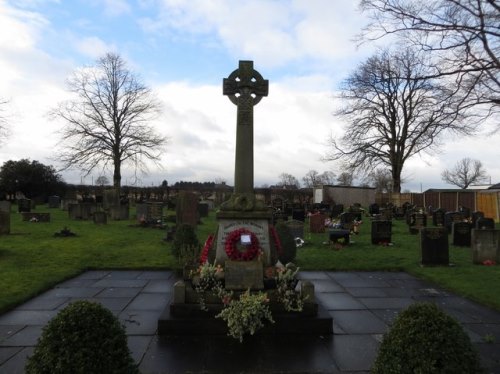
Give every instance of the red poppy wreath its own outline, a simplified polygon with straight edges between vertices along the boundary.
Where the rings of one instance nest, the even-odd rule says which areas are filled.
[[[252,232],[244,228],[241,228],[230,232],[227,236],[225,242],[225,251],[229,259],[235,261],[250,261],[254,259],[258,256],[260,249],[260,245],[257,236]],[[239,243],[242,235],[249,235],[251,240],[250,244],[246,246],[246,251],[240,251],[237,247],[237,243]]]

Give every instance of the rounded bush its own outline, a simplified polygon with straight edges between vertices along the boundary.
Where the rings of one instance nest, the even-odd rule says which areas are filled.
[[[291,262],[295,262],[296,252],[296,243],[294,238],[286,224],[279,220],[275,227],[277,233],[280,240],[282,249],[282,253],[278,253],[278,257],[281,263],[285,264]]]
[[[466,373],[470,374],[483,372],[480,366],[480,359],[468,336],[458,322],[438,308],[434,303],[415,303],[399,314],[390,330],[386,333],[379,349],[378,355],[372,369],[372,373],[385,374],[425,374]]]
[[[115,316],[108,310],[99,304],[86,301],[75,301],[59,312],[44,328],[36,346],[33,355],[29,357],[25,369],[26,374],[39,374],[46,373],[54,374],[81,373],[106,374],[139,373],[137,366],[132,358],[127,345],[127,338],[123,327]]]
[[[199,257],[200,253],[200,244],[195,232],[195,228],[188,224],[181,224],[176,230],[172,247],[173,255],[177,257],[182,266],[183,265],[197,261]]]

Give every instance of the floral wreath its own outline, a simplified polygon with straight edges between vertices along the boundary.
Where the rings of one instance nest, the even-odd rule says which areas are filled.
[[[260,245],[257,236],[252,232],[244,228],[240,228],[230,232],[227,236],[225,242],[225,251],[227,255],[230,260],[239,261],[248,261],[252,260],[258,256],[260,251]],[[250,235],[251,241],[250,245],[248,245],[246,251],[241,252],[237,249],[236,245],[244,234]]]
[[[209,251],[212,246],[214,240],[214,236],[213,235],[209,235],[204,244],[204,246],[201,252],[200,259],[200,263],[202,264],[204,264],[209,261],[208,260]]]

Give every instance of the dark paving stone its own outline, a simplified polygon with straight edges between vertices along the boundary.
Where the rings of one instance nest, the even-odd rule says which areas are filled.
[[[171,294],[169,293],[160,294],[156,293],[141,293],[127,306],[127,310],[142,310],[159,311],[163,311],[167,305],[171,298]]]
[[[369,371],[376,357],[379,344],[373,336],[369,335],[334,335],[333,342],[331,349],[336,365],[343,371]]]
[[[40,296],[34,298],[16,308],[19,310],[52,310],[56,309],[63,304],[67,302],[70,299],[66,297],[54,297]]]
[[[132,298],[106,298],[97,297],[93,298],[76,298],[70,299],[66,304],[59,306],[59,310],[63,309],[71,303],[76,301],[83,300],[91,302],[97,303],[108,309],[113,312],[120,312],[125,309],[127,305],[131,302]]]
[[[110,288],[121,288],[119,287],[128,288],[143,288],[149,281],[142,279],[111,279],[105,278],[107,279],[102,279],[94,283],[93,287]]]
[[[344,288],[339,285],[334,281],[330,280],[321,280],[317,279],[312,281],[315,287],[315,292],[345,292]]]
[[[481,357],[481,362],[483,367],[487,373],[500,373],[500,342],[493,344],[489,343],[479,344],[475,344],[478,350]]]
[[[83,279],[87,279],[96,280],[101,279],[108,275],[111,272],[109,271],[104,271],[97,270],[93,271],[87,271],[81,274],[74,278],[72,279],[76,280]]]
[[[147,285],[146,285],[142,291],[142,292],[151,293],[170,293],[175,282],[175,281],[176,280],[173,279],[169,280],[150,280]]]
[[[404,309],[415,302],[413,299],[409,298],[359,298],[358,300],[369,309]]]
[[[391,280],[414,280],[417,279],[413,276],[407,273],[401,272],[386,272],[382,271],[380,272],[355,272],[359,277],[367,279]]]
[[[335,323],[339,325],[343,331],[344,331],[348,334],[382,334],[386,332],[388,328],[388,325],[370,311],[366,310],[350,310],[348,311],[331,311],[330,313],[334,319]]]
[[[341,280],[354,279],[361,279],[361,277],[355,272],[327,272],[328,276],[333,279],[337,281]]]
[[[425,281],[416,279],[417,278],[410,278],[408,279],[389,279],[385,281],[391,286],[391,287],[409,289],[418,289],[433,288],[432,284],[429,283]]]
[[[23,349],[22,347],[0,347],[0,365],[1,365]],[[0,369],[1,371],[1,366]]]
[[[472,331],[478,335],[483,338],[482,342],[487,342],[483,339],[488,338],[492,338],[494,342],[500,343],[500,324],[465,324],[463,326]],[[499,353],[500,355],[500,350]]]
[[[388,289],[384,287],[385,288],[367,287],[346,287],[345,290],[346,291],[354,297],[388,297],[387,291]]]
[[[371,312],[381,319],[384,323],[390,326],[393,322],[396,317],[401,311],[401,309],[377,309],[379,310],[374,309],[376,310],[371,310]]]
[[[0,317],[0,325],[44,325],[54,317],[57,313],[57,311],[27,311],[19,310],[15,309],[15,310],[8,312]]]
[[[30,325],[17,332],[8,338],[0,342],[0,346],[9,347],[7,346],[16,347],[32,346],[36,345],[37,341],[41,334],[43,326],[34,325]]]
[[[499,312],[469,300],[456,296],[451,296],[438,299],[437,304],[438,305],[443,308],[460,310],[461,312],[469,316],[478,322],[496,324],[500,324],[500,314]]]
[[[156,280],[166,280],[175,277],[175,273],[172,271],[143,271],[137,278],[137,279]]]
[[[135,270],[123,271],[119,270],[121,271],[110,271],[103,279],[127,280],[133,280],[138,278],[144,272],[141,270]]]
[[[326,272],[322,271],[308,271],[306,272],[299,272],[298,277],[300,279],[305,279],[309,280],[318,279],[329,280],[330,278]]]
[[[0,373],[11,374],[24,374],[25,370],[24,369],[27,358],[33,354],[34,347],[27,347],[22,349],[16,354],[5,362],[0,368]]]
[[[125,298],[123,297],[133,298],[138,295],[141,291],[141,289],[139,288],[106,288],[96,295],[96,297],[101,298],[101,297],[108,298]]]
[[[89,287],[93,285],[96,281],[95,279],[84,279],[74,278],[61,283],[55,286],[55,288],[76,288]]]
[[[95,287],[75,287],[73,288],[55,288],[48,291],[41,295],[42,297],[47,298],[77,298],[82,297],[80,298],[93,297],[103,290]]]
[[[121,322],[125,327],[127,335],[153,335],[156,333],[158,322],[159,317],[162,311],[127,310],[122,312],[118,316]]]
[[[7,339],[25,327],[25,325],[0,325],[0,343],[6,339]]]
[[[328,310],[346,310],[367,309],[364,305],[350,295],[346,293],[317,293],[316,296],[317,300],[321,303],[324,308]]]
[[[135,362],[139,364],[143,358],[153,338],[153,335],[149,335],[141,336],[132,335],[127,337],[128,345],[130,351]]]
[[[370,279],[358,277],[356,278],[337,279],[337,281],[341,286],[353,288],[354,287],[365,287],[363,288],[370,287],[390,287],[390,285],[387,281],[383,280],[375,279]]]

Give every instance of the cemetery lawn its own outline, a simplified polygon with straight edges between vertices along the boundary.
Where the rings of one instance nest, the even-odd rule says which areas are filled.
[[[51,212],[51,223],[34,223],[21,221],[21,215],[13,211],[11,218],[11,235],[0,237],[0,314],[63,281],[90,269],[175,269],[180,266],[171,254],[171,244],[164,241],[165,230],[137,227],[135,219],[128,221],[108,221],[108,225],[96,225],[91,221],[69,221],[67,212],[40,206],[34,212]],[[363,271],[405,271],[449,290],[500,310],[500,265],[494,266],[473,265],[470,249],[450,245],[450,262],[455,266],[445,267],[420,267],[419,235],[410,235],[404,221],[393,220],[393,246],[372,245],[370,241],[370,221],[366,218],[360,229],[360,234],[351,237],[351,244],[340,250],[335,250],[327,242],[327,234],[309,234],[306,227],[305,246],[297,249],[297,264],[302,270]],[[202,245],[209,234],[214,233],[216,226],[215,215],[212,211],[197,228],[197,236]],[[77,237],[54,237],[54,233],[61,231],[65,226],[75,233]],[[135,212],[131,211],[130,217],[135,217]]]

